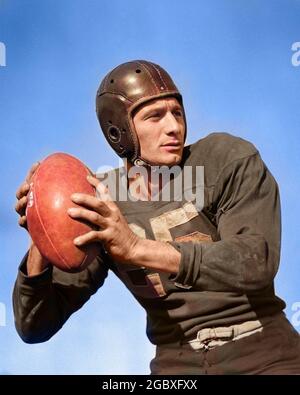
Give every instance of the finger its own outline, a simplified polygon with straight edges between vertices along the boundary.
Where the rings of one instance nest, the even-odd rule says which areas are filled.
[[[87,169],[88,170],[90,175],[94,177],[95,177],[95,173],[86,165],[85,165]]]
[[[101,231],[91,231],[74,239],[74,241],[73,241],[76,246],[83,246],[81,245],[92,243],[90,242],[100,241],[102,240],[102,236]]]
[[[88,182],[96,188],[97,186],[100,182],[100,180],[95,177],[96,176],[89,174],[91,175],[87,175],[87,178]]]
[[[25,213],[27,202],[27,196],[23,196],[22,198],[18,200],[15,206],[15,211],[21,215],[24,215]]]
[[[77,204],[78,204],[91,209],[97,212],[103,216],[108,216],[112,213],[106,203],[97,198],[97,197],[86,194],[78,193],[76,193],[71,195],[71,200]]]
[[[22,227],[27,228],[27,218],[24,214],[24,216],[21,216],[18,220],[19,225]]]
[[[26,182],[30,183],[31,178],[34,173],[40,164],[41,163],[37,161],[37,162],[34,163],[31,167],[27,175],[25,181],[26,179]]]
[[[103,184],[104,183],[99,182],[96,188],[97,193],[99,196],[101,200],[106,201],[113,201],[113,200],[109,193],[108,188],[108,187]]]
[[[16,193],[16,195],[17,199],[21,199],[25,194],[26,196],[30,188],[30,185],[26,182],[24,182],[19,188]]]
[[[90,184],[94,186],[96,189],[97,196],[100,200],[105,201],[112,201],[112,199],[109,193],[108,188],[95,177],[89,176],[87,176],[87,178]]]
[[[102,216],[97,212],[93,211],[83,208],[79,207],[81,208],[74,207],[76,208],[69,208],[68,210],[68,214],[74,219],[86,220],[95,225],[99,226],[103,228],[107,226],[107,222],[103,216]]]

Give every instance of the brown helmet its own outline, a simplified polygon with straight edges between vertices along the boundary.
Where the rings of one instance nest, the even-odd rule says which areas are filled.
[[[151,62],[143,60],[136,60],[121,64],[108,73],[102,81],[97,93],[96,100],[96,108],[97,116],[103,132],[108,142],[115,151],[121,157],[125,157],[133,163],[138,164],[147,163],[140,156],[140,147],[133,121],[133,113],[140,105],[153,99],[170,96],[176,97],[183,108],[182,97],[176,86],[167,72],[160,66]],[[185,116],[184,114],[185,126],[186,124]]]

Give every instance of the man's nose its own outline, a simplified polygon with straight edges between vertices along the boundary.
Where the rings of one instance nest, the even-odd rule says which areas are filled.
[[[167,112],[165,118],[165,130],[167,134],[169,134],[173,133],[178,134],[180,131],[180,124],[175,116],[171,112]]]

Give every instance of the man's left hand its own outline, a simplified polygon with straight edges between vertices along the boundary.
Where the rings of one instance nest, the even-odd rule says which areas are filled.
[[[112,258],[120,262],[129,262],[135,248],[139,241],[139,237],[132,232],[115,202],[112,201],[107,189],[96,177],[88,176],[87,178],[90,184],[96,188],[100,198],[81,193],[76,193],[71,196],[72,201],[82,207],[70,208],[67,213],[74,219],[85,220],[99,227],[99,230],[94,230],[87,233],[74,239],[74,244],[78,246],[98,241],[103,243],[106,250]]]

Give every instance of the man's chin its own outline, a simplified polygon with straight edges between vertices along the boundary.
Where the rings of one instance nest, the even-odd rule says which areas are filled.
[[[181,162],[182,156],[183,155],[177,154],[171,154],[173,155],[169,155],[163,158],[163,161],[159,161],[161,162],[157,165],[161,166],[165,165],[166,166],[173,166],[177,165]]]

